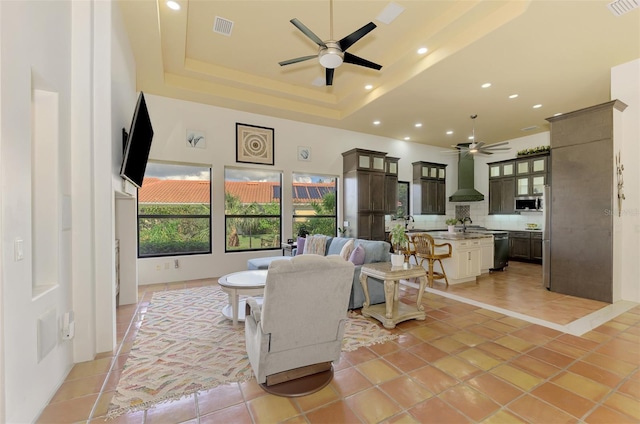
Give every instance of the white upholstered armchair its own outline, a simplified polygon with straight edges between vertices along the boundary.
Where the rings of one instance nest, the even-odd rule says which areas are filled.
[[[331,363],[338,360],[340,356],[355,265],[338,256],[300,255],[288,260],[276,260],[271,263],[268,271],[262,306],[252,298],[247,299],[247,312],[245,320],[245,337],[248,356],[257,381],[266,390],[276,394],[291,396],[307,394],[320,389],[330,382],[333,375]]]

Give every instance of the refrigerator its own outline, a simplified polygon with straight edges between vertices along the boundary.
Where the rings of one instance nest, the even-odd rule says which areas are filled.
[[[549,291],[551,286],[550,283],[550,238],[551,224],[550,220],[551,214],[551,185],[545,185],[543,192],[543,217],[544,223],[542,241],[542,256],[543,284]]]

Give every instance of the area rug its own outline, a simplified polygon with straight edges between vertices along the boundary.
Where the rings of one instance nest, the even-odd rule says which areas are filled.
[[[170,401],[226,383],[245,381],[253,377],[245,346],[243,325],[233,326],[230,320],[223,316],[221,310],[228,301],[228,296],[217,285],[154,293],[123,370],[109,408],[108,417],[112,418],[127,412],[147,409],[159,403]],[[378,324],[349,311],[342,351],[350,351],[397,338]]]

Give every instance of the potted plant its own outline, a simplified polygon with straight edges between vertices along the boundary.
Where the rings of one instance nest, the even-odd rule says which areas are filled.
[[[397,224],[396,226],[391,229],[390,235],[390,239],[393,249],[394,253],[391,258],[392,266],[402,266],[404,262],[405,258],[404,253],[407,249],[407,247],[409,240],[404,228],[401,224]]]
[[[455,226],[458,222],[458,220],[454,218],[449,218],[445,221],[448,227],[448,232],[454,233],[455,231]]]

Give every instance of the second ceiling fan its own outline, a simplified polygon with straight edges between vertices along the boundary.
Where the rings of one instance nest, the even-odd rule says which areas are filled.
[[[315,55],[305,56],[279,62],[280,67],[312,59],[317,57],[321,65],[326,69],[325,74],[326,85],[330,87],[333,83],[334,70],[343,63],[353,64],[373,69],[379,70],[383,67],[375,63],[346,52],[346,50],[376,27],[374,23],[370,22],[354,32],[339,40],[333,40],[333,0],[330,0],[330,39],[326,41],[321,40],[320,38],[296,18],[290,20],[291,23],[310,39],[316,43],[319,47],[319,52]]]

